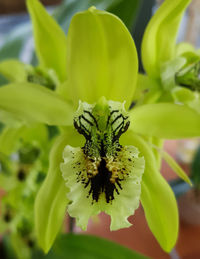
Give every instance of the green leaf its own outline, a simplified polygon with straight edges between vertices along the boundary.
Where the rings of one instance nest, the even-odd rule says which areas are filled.
[[[10,235],[4,235],[1,242],[2,242],[3,250],[5,250],[6,255],[6,259],[17,259],[17,258],[12,245],[11,244]]]
[[[130,131],[125,134],[121,136],[121,143],[126,144],[128,143],[133,145],[139,149],[141,156],[144,156],[145,160],[145,171],[143,175],[142,184],[141,202],[145,212],[145,216],[148,223],[150,229],[165,252],[170,252],[174,246],[176,242],[178,234],[178,227],[179,223],[178,216],[178,210],[175,197],[173,192],[170,187],[166,181],[162,176],[159,171],[153,152],[149,145],[144,141],[142,137],[138,136]]]
[[[92,103],[97,101],[101,96],[105,96],[108,100],[121,101],[127,100],[127,106],[130,104],[135,88],[138,64],[137,55],[134,43],[130,34],[119,18],[109,13],[97,10],[92,6],[88,11],[82,12],[75,15],[72,20],[70,26],[67,41],[67,48],[69,49],[67,66],[69,83],[71,87],[71,91],[72,95],[76,101],[80,99]]]
[[[129,249],[115,243],[102,238],[97,237],[88,235],[80,235],[68,234],[66,235],[62,235],[58,238],[53,247],[52,251],[50,251],[48,255],[45,256],[38,252],[34,254],[33,259],[40,259],[44,258],[51,259],[64,259],[67,255],[67,259],[112,259],[145,259],[149,258],[133,251],[129,250]]]
[[[30,83],[18,83],[6,85],[0,88],[0,110],[4,111],[8,113],[16,119],[26,122],[41,122],[46,123],[52,125],[64,125],[71,124],[73,120],[73,111],[71,106],[60,97],[50,90],[45,88],[42,86]]]
[[[58,137],[57,138],[51,150],[49,159],[50,163],[48,173],[46,178],[44,182],[37,195],[35,203],[35,225],[37,238],[39,246],[47,253],[51,247],[61,227],[66,209],[67,203],[69,202],[66,197],[67,189],[64,182],[60,169],[60,164],[62,161],[62,154],[65,146],[68,144],[78,146],[83,144],[81,135],[77,133],[72,127],[67,127],[65,133]]]
[[[17,60],[13,59],[9,59],[0,63],[0,73],[6,77],[9,81],[14,82],[22,82],[26,81],[26,75],[25,64]]]
[[[24,39],[27,35],[24,31],[24,34],[22,35],[14,35],[14,36],[10,34],[7,37],[3,45],[0,50],[0,59],[1,61],[9,58],[19,58],[21,52],[24,45]],[[12,33],[13,35],[13,30]]]
[[[132,110],[130,114],[131,123],[130,127],[134,132],[148,136],[154,136],[159,138],[170,139],[185,138],[192,137],[196,137],[200,136],[200,114],[199,114],[187,106],[168,103],[160,103],[156,104],[150,104],[139,106]]]
[[[192,162],[191,171],[191,178],[194,184],[194,188],[200,189],[200,172],[199,174],[200,170],[200,146],[197,150],[197,151]]]
[[[171,59],[175,56],[175,46],[177,34],[179,27],[179,25],[185,10],[191,1],[192,0],[166,0],[157,11],[150,21],[147,27],[143,38],[142,47],[142,59],[144,67],[146,71],[150,76],[155,78],[159,77],[160,71],[160,66],[162,63]]]
[[[53,14],[54,19],[55,18],[65,31],[68,27],[71,19],[74,14],[78,12],[83,11],[87,9],[92,6],[94,6],[99,9],[102,10],[106,10],[112,13],[117,15],[123,21],[127,27],[131,30],[134,22],[137,15],[137,11],[141,2],[141,0],[133,0],[129,1],[125,0],[83,0],[85,1],[73,0],[74,1],[63,0],[61,4],[56,8]]]
[[[38,0],[27,0],[27,6],[32,20],[33,26],[35,45],[37,55],[39,59],[40,65],[50,69],[51,68],[55,70],[60,80],[62,81],[66,80],[67,75],[66,64],[67,51],[66,44],[66,37],[64,33],[54,19],[50,16],[42,5]]]
[[[133,24],[137,16],[137,10],[139,9],[139,5],[140,7],[142,1],[140,0],[128,0],[130,1],[123,0],[117,1],[115,0],[113,4],[106,10],[118,16],[125,24],[130,31],[132,30]]]

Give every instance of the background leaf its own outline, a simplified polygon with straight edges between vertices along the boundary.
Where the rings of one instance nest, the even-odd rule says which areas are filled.
[[[102,10],[106,10],[118,16],[125,24],[128,28],[130,30],[132,30],[133,25],[137,16],[137,12],[142,2],[142,0],[128,0],[130,1],[124,0],[86,0],[82,1],[76,0],[64,0],[61,5],[60,5],[56,8],[54,13],[53,16],[58,22],[64,30],[65,31],[68,29],[70,21],[73,15],[77,12],[79,12],[87,9],[92,6],[94,6],[98,9]]]
[[[197,150],[196,155],[195,153],[194,159],[192,163],[191,170],[191,178],[194,184],[194,187],[198,189],[200,189],[200,146]]]
[[[93,236],[85,235],[80,235],[69,234],[65,235],[61,235],[57,240],[54,245],[52,249],[45,257],[42,253],[38,251],[34,253],[32,259],[40,259],[44,258],[51,259],[75,259],[73,258],[80,259],[137,259],[147,259],[148,257],[143,256],[120,245],[114,243],[105,239]]]

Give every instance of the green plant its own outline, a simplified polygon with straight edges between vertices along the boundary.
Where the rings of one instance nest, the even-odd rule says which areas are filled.
[[[94,7],[76,14],[72,18],[67,36],[43,7],[38,0],[27,0],[28,9],[32,19],[36,53],[39,61],[38,67],[28,66],[16,60],[8,60],[1,63],[0,71],[12,82],[0,88],[0,119],[5,124],[1,134],[2,152],[10,154],[19,140],[24,138],[20,131],[27,127],[32,131],[25,146],[21,145],[17,152],[23,158],[21,162],[31,159],[35,153],[34,148],[26,149],[32,142],[39,141],[40,153],[45,157],[38,157],[38,161],[48,167],[46,178],[38,184],[37,188],[41,185],[34,204],[34,219],[35,227],[33,231],[39,246],[47,253],[52,246],[60,230],[66,211],[75,218],[77,225],[86,230],[89,217],[104,211],[111,216],[111,229],[114,230],[131,226],[128,217],[134,213],[141,201],[149,227],[164,250],[170,252],[176,242],[178,233],[178,212],[175,197],[169,185],[160,173],[161,155],[165,159],[179,176],[190,184],[189,178],[170,156],[162,151],[163,139],[198,137],[200,130],[200,117],[197,104],[191,105],[180,99],[178,103],[172,97],[171,91],[165,91],[162,71],[163,61],[167,71],[174,68],[173,63],[165,64],[174,57],[175,37],[182,14],[190,1],[178,1],[166,0],[149,23],[143,41],[143,62],[148,75],[138,75],[138,59],[134,42],[128,30],[118,17],[108,12],[98,10]],[[194,95],[199,97],[199,93],[191,87],[185,96]],[[40,127],[52,136],[43,140]],[[165,53],[163,47],[169,39],[169,50]],[[173,80],[177,75],[168,73]],[[168,34],[173,27],[171,39]],[[13,70],[19,71],[13,75]],[[3,162],[6,168],[7,160]]]

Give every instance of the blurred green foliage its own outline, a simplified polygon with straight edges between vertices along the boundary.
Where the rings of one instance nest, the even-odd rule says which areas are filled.
[[[194,155],[194,159],[191,166],[191,178],[193,182],[194,186],[194,188],[198,189],[199,191],[200,189],[200,147],[199,147],[196,152],[195,157]]]
[[[145,259],[146,257],[121,246],[97,237],[81,235],[60,235],[48,255],[44,255],[41,251],[34,250],[33,245],[28,239],[26,240],[23,238],[29,235],[32,230],[32,225],[30,226],[29,217],[28,220],[24,217],[16,227],[17,230],[20,234],[20,238],[16,235],[5,235],[3,239],[3,247],[4,253],[0,248],[0,258],[8,259],[25,258],[19,254],[27,254],[28,259],[29,250],[27,248],[34,251],[32,259],[40,259],[44,258],[55,259],[60,259],[65,258],[72,259],[76,258],[77,259],[112,259],[116,258],[121,259]],[[141,36],[145,26],[141,26],[141,24],[146,25],[146,23],[140,23],[138,20],[138,14],[141,7],[144,2],[143,0],[86,0],[82,1],[78,0],[63,0],[61,4],[54,9],[52,13],[53,16],[61,26],[66,34],[68,29],[71,18],[77,12],[85,10],[94,5],[101,10],[106,10],[118,16],[125,24],[130,31],[142,29]],[[32,36],[31,24],[22,25],[17,25],[17,27],[6,35],[3,45],[0,49],[0,61],[11,58],[15,58],[19,59],[27,41]],[[20,164],[29,164],[37,162],[37,160],[42,155],[39,148],[32,146],[28,141],[18,152]],[[37,188],[33,188],[33,194],[28,192],[24,194],[20,188],[18,196],[24,199],[23,205],[27,212],[34,209],[30,206],[33,206],[35,192]],[[45,174],[43,171],[36,168],[37,174],[34,184],[39,185],[44,180]],[[58,129],[53,126],[48,126],[48,136],[50,140],[58,133]],[[41,73],[36,70],[34,76],[31,74],[31,81],[40,80]],[[17,174],[18,180],[23,182],[26,177],[21,169]],[[37,59],[34,51],[28,54],[32,57],[32,64],[37,65]],[[8,83],[7,79],[0,75],[0,86],[4,84]],[[46,80],[42,85],[52,85],[48,78],[43,78],[41,79]],[[139,47],[141,42],[141,37],[136,42]],[[149,6],[149,13],[151,13],[152,1]],[[142,19],[147,19],[151,17],[143,16]],[[0,124],[0,132],[4,125]],[[3,163],[1,163],[4,167],[0,168],[6,171]],[[46,159],[43,166],[47,166]],[[138,25],[141,29],[135,29]],[[54,85],[48,88],[54,88]],[[25,199],[27,199],[27,205]]]
[[[41,252],[37,251],[34,251],[32,259],[44,259],[42,258],[51,259],[75,259],[73,258],[80,259],[137,259],[148,259],[148,257],[142,255],[128,249],[117,244],[98,237],[86,235],[72,234],[63,235],[59,236],[53,247],[47,255],[45,255]]]
[[[106,10],[120,17],[130,31],[139,26],[139,29],[136,29],[136,35],[141,28],[142,31],[140,34],[142,35],[144,30],[144,24],[146,25],[147,21],[144,23],[140,21],[137,21],[137,27],[136,22],[139,11],[143,3],[143,0],[87,0],[82,1],[76,0],[63,0],[59,6],[55,7],[52,13],[53,16],[61,26],[66,33],[67,33],[70,21],[73,15],[77,12],[85,10],[94,5],[97,8],[101,10]],[[4,41],[3,45],[0,49],[0,61],[11,58],[19,58],[23,50],[26,40],[30,37],[32,33],[30,24],[26,25],[21,24],[23,25],[19,25],[15,31],[11,31],[6,37]],[[37,59],[34,52],[31,54],[32,58],[32,64],[35,65],[37,64]],[[0,76],[0,85],[7,83],[7,80],[2,76]],[[148,9],[151,14],[152,0],[148,8],[143,8],[144,11]],[[136,39],[136,45],[140,45],[141,41],[141,37],[139,37],[139,43]],[[143,15],[142,19],[148,19],[151,17],[145,15],[145,18]]]

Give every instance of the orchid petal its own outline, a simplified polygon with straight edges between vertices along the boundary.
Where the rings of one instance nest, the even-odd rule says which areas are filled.
[[[195,53],[195,49],[193,45],[187,42],[181,42],[177,44],[176,45],[175,51],[176,55],[176,56],[180,56],[184,54],[184,53],[191,52]]]
[[[18,83],[6,85],[0,88],[0,110],[4,111],[9,113],[19,120],[26,122],[41,122],[46,123],[52,125],[68,125],[72,123],[73,119],[73,114],[72,107],[60,97],[50,90],[45,88],[42,86],[30,83]]]
[[[40,65],[50,69],[54,69],[56,72],[60,80],[62,81],[66,80],[67,75],[66,64],[67,53],[66,42],[66,36],[62,30],[56,22],[48,13],[42,5],[38,0],[27,0],[27,6],[32,20],[35,43],[36,52],[40,62]]]
[[[92,103],[96,101],[102,96],[115,101],[127,101],[127,106],[130,104],[136,84],[136,80],[138,65],[137,54],[135,46],[131,36],[127,29],[119,18],[109,13],[97,10],[93,6],[89,10],[76,14],[72,19],[67,40],[67,47],[69,51],[67,66],[69,77],[69,81],[73,95],[76,100],[80,99]]]
[[[26,65],[19,61],[14,59],[8,59],[10,60],[6,60],[0,63],[0,73],[8,79],[9,81],[14,82],[22,82],[26,81],[26,71],[25,69]]]
[[[199,113],[200,115],[200,94],[198,92],[194,91],[192,91],[189,89],[181,87],[175,87],[172,92],[172,96],[173,96],[175,102],[184,104],[188,106]]]
[[[62,155],[64,148],[67,144],[71,144],[76,146],[82,144],[82,137],[71,127],[67,127],[65,133],[58,137],[54,144],[50,153],[50,157],[49,159],[50,163],[48,173],[46,178],[44,182],[37,195],[35,203],[35,219],[36,233],[39,245],[44,250],[46,254],[51,247],[61,227],[68,202],[66,195],[67,191],[64,180],[63,180],[60,169],[60,164],[62,161]]]
[[[146,219],[148,223],[149,227],[154,235],[161,246],[166,252],[170,252],[174,246],[176,242],[178,234],[178,210],[175,197],[173,192],[168,184],[162,176],[158,170],[155,158],[152,150],[146,142],[140,137],[133,133],[134,132],[129,131],[121,137],[121,143],[125,145],[127,143],[131,144],[135,146],[139,149],[140,153],[145,159],[145,170],[142,181],[142,187],[141,200],[145,213]]]
[[[146,72],[154,78],[159,77],[160,71],[160,65],[164,62],[169,60],[173,58],[175,54],[175,46],[176,38],[179,27],[179,25],[185,10],[191,1],[192,0],[166,0],[157,11],[150,21],[147,27],[143,38],[142,47],[142,56],[143,64],[145,68]]]
[[[130,127],[134,132],[148,136],[154,136],[159,138],[170,139],[184,138],[193,137],[198,137],[200,134],[200,114],[190,108],[186,106],[182,105],[167,103],[159,103],[157,104],[150,104],[139,106],[132,110],[130,114],[131,123]]]

